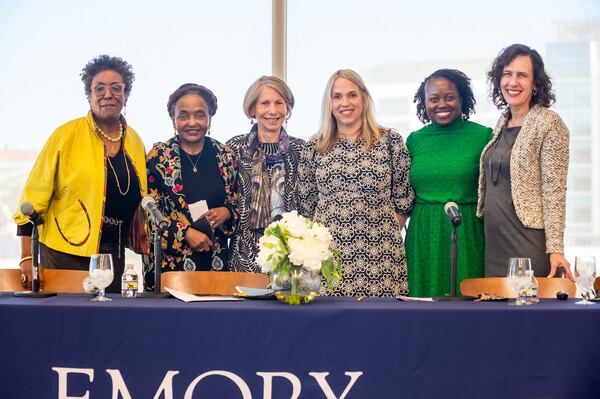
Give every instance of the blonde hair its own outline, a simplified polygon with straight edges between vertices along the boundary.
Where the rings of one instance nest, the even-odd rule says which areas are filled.
[[[294,97],[288,85],[280,78],[273,76],[262,76],[254,82],[248,89],[244,97],[243,108],[245,115],[250,119],[255,118],[251,115],[251,111],[255,106],[261,93],[262,88],[266,86],[271,88],[277,92],[285,101],[288,112],[286,118],[290,118],[295,101]]]
[[[337,121],[333,115],[332,108],[332,91],[335,81],[339,78],[343,78],[347,79],[356,85],[359,89],[363,104],[361,135],[366,140],[362,151],[369,151],[375,143],[379,141],[387,129],[378,124],[375,120],[373,111],[374,107],[372,99],[363,80],[355,71],[348,69],[342,69],[335,72],[328,81],[323,98],[321,124],[317,137],[317,143],[315,150],[320,153],[326,152],[332,148],[337,140]]]

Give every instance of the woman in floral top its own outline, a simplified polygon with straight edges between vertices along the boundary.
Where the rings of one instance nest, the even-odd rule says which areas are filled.
[[[148,155],[147,166],[149,191],[164,215],[168,225],[162,239],[163,258],[162,271],[226,270],[228,262],[227,237],[231,235],[237,218],[237,194],[234,186],[236,178],[236,163],[233,153],[224,145],[209,137],[211,119],[217,110],[217,99],[209,89],[199,85],[189,83],[181,86],[170,96],[167,106],[175,131],[175,136],[163,143],[156,143]],[[145,274],[148,289],[153,286],[153,274],[147,269]],[[189,205],[200,210],[192,215]]]

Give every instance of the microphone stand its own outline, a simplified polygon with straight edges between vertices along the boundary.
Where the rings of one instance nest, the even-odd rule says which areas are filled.
[[[450,280],[451,290],[449,295],[434,297],[434,300],[439,301],[456,301],[467,300],[471,298],[461,296],[457,296],[457,267],[458,251],[457,238],[458,234],[457,229],[460,224],[460,222],[457,223],[452,223],[453,226],[451,236],[451,240],[452,242],[450,252],[451,267]]]
[[[13,296],[20,297],[39,298],[43,298],[53,296],[57,296],[55,292],[40,291],[39,268],[39,249],[38,228],[38,224],[32,221],[33,227],[31,239],[32,245],[32,291],[16,291]]]
[[[155,280],[154,291],[150,292],[146,292],[138,293],[137,297],[144,298],[167,298],[172,296],[167,292],[161,292],[161,278],[162,258],[162,254],[161,239],[164,229],[158,226],[153,235],[154,268],[154,272]]]

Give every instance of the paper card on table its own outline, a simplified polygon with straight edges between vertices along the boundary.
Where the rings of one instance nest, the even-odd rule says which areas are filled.
[[[203,215],[209,210],[206,200],[201,200],[192,204],[188,204],[189,209],[192,217],[192,221],[196,221],[198,219]]]
[[[242,300],[244,299],[236,297],[228,296],[200,296],[169,288],[165,286],[165,290],[171,294],[172,296],[185,302],[206,301],[233,301]]]
[[[257,295],[261,296],[262,295],[271,295],[275,292],[271,289],[266,289],[249,287],[241,286],[237,286],[235,287],[238,293],[242,293],[244,294],[256,296]]]
[[[395,298],[402,301],[406,301],[425,302],[434,302],[434,299],[432,298],[426,298],[414,297],[402,296],[398,296]]]

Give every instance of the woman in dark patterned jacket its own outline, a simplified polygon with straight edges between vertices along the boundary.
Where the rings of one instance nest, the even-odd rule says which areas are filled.
[[[244,112],[249,119],[256,120],[249,133],[234,137],[226,143],[234,153],[238,163],[239,225],[231,243],[230,269],[234,271],[244,271],[259,272],[261,268],[254,262],[258,251],[257,243],[267,226],[273,221],[278,219],[283,212],[297,209],[297,169],[301,151],[304,144],[303,140],[289,136],[283,126],[290,115],[294,104],[293,94],[285,82],[274,76],[263,76],[251,85],[244,98]]]
[[[237,196],[235,188],[236,172],[236,163],[233,153],[224,145],[208,137],[211,121],[217,109],[217,99],[209,89],[196,84],[189,83],[181,86],[170,96],[167,106],[175,131],[176,136],[163,143],[156,143],[148,155],[147,164],[149,192],[156,201],[169,225],[162,238],[163,255],[162,268],[167,271],[222,270],[228,265],[227,237],[231,235],[237,218]],[[146,270],[146,280],[148,289],[153,285],[153,274]]]

